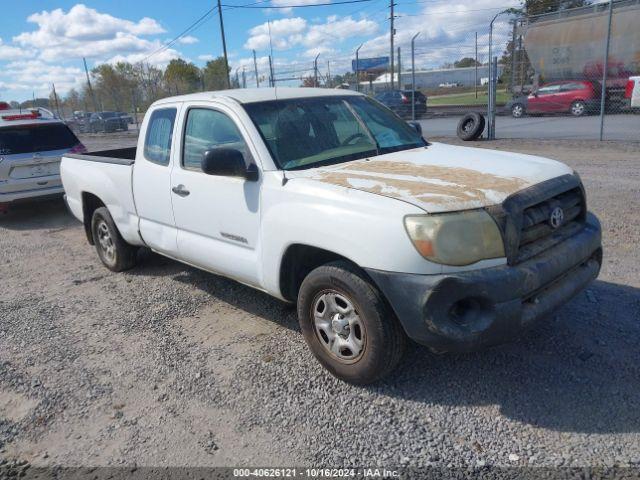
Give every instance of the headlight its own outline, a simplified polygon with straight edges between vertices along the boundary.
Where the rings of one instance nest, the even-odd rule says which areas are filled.
[[[484,210],[472,210],[462,212],[442,214],[409,216],[405,217],[405,223],[406,229],[415,247],[422,256],[431,261],[436,263],[454,266],[462,266],[471,264],[484,259],[505,257],[503,240],[497,225],[491,216]]]

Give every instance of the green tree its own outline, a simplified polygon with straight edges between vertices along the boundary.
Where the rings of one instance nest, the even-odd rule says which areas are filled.
[[[480,66],[481,64],[482,63],[476,61],[474,58],[469,57],[466,57],[454,62],[453,65],[456,68],[465,68],[469,67]]]
[[[555,12],[555,11],[584,6],[591,4],[591,0],[523,0],[522,5],[523,14],[524,13],[529,16]]]
[[[200,70],[195,64],[179,59],[174,59],[170,61],[164,73],[164,80],[169,91],[175,94],[180,94],[191,93],[200,89],[201,85],[201,74]]]
[[[132,92],[138,86],[134,74],[133,66],[125,62],[119,62],[115,66],[110,64],[103,64],[96,67],[91,71],[94,78],[93,86],[100,109],[113,110],[120,111],[129,109],[131,105]]]
[[[227,80],[230,70],[225,65],[224,57],[219,57],[215,59],[208,61],[203,69],[204,86],[206,90],[222,90],[227,88]]]

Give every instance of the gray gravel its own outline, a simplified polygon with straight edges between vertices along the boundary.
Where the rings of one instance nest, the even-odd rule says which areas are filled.
[[[605,231],[605,264],[600,280],[518,342],[476,354],[435,356],[414,345],[396,374],[382,384],[366,388],[349,386],[330,377],[309,354],[298,329],[294,308],[237,283],[199,271],[143,250],[137,268],[118,275],[105,270],[83,237],[82,226],[69,216],[60,201],[22,205],[0,221],[0,454],[18,470],[17,460],[36,466],[143,465],[166,466],[264,465],[333,466],[438,466],[533,465],[537,466],[640,465],[640,272],[638,211],[640,206],[640,146],[578,142],[502,141],[478,146],[538,153],[564,160],[581,172],[589,193],[590,206],[602,219]],[[122,146],[135,140],[132,135],[94,136],[83,139],[93,149],[108,147],[115,137]]]

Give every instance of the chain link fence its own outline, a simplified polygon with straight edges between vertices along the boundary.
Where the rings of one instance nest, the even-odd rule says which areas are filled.
[[[369,71],[360,72],[360,89],[377,97],[402,114],[407,112],[399,102],[412,103],[406,94],[415,88],[427,97],[427,111],[422,117],[424,131],[431,136],[454,136],[461,116],[469,112],[478,112],[491,118],[490,100],[491,58],[497,62],[495,93],[495,138],[590,139],[640,141],[640,0],[619,0],[525,18],[512,16],[507,11],[490,27],[480,28],[457,44],[432,50],[426,41],[417,46],[405,45],[395,53],[395,62],[401,73],[392,75],[389,71],[376,75]],[[437,58],[443,59],[439,66],[432,66]]]
[[[433,137],[455,136],[458,122],[467,112],[478,112],[491,118],[491,63],[495,61],[495,138],[588,139],[640,141],[640,0],[617,0],[530,17],[521,17],[508,10],[495,16],[493,24],[482,23],[461,36],[444,47],[432,45],[422,32],[399,36],[394,49],[395,72],[389,72],[389,57],[367,58],[355,52],[294,62],[273,58],[269,55],[254,56],[251,62],[231,67],[228,82],[235,88],[284,86],[347,88],[364,92],[375,97],[406,118],[416,117],[422,122],[425,135]],[[114,111],[126,118],[129,129],[135,130],[148,106],[154,101],[166,96],[226,88],[227,78],[212,64],[201,69],[191,64],[194,71],[175,78],[155,67],[144,65],[124,66],[116,83],[108,69],[91,74],[92,88],[87,84],[82,91],[66,94],[64,99],[52,94],[49,99],[37,99],[80,131],[91,131],[91,112]]]

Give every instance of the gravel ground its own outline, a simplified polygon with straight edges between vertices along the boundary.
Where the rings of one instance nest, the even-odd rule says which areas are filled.
[[[294,308],[229,280],[214,276],[147,252],[141,252],[138,268],[117,275],[103,268],[94,251],[84,240],[81,225],[67,213],[61,201],[21,205],[0,221],[0,455],[19,469],[21,461],[37,466],[215,466],[259,465],[282,466],[482,466],[486,465],[585,466],[640,465],[640,272],[638,211],[640,207],[640,145],[532,141],[477,142],[480,147],[535,153],[563,160],[582,173],[591,206],[604,225],[605,264],[599,281],[516,343],[474,354],[435,356],[414,345],[398,371],[384,383],[366,388],[349,386],[330,377],[309,354],[298,328]],[[123,147],[135,140],[132,134],[107,137],[89,136],[83,139],[90,149],[104,148],[116,139]]]

